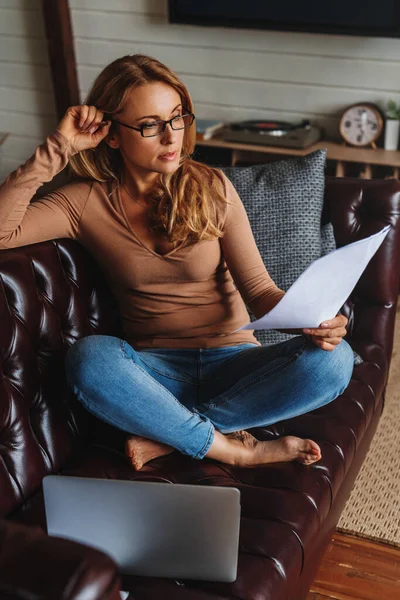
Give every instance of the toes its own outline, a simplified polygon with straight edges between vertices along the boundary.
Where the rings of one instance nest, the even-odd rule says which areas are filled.
[[[306,439],[308,440],[304,440],[305,446],[302,450],[302,452],[304,452],[309,455],[313,458],[321,457],[321,450],[319,446],[312,440]]]
[[[301,459],[297,459],[297,461],[304,465],[308,466],[312,464],[313,464],[319,460],[320,459],[314,458],[305,458]]]
[[[312,453],[317,455],[321,455],[321,450],[317,443],[312,440],[307,440],[308,443],[309,441],[311,451]]]
[[[143,465],[143,464],[138,452],[138,449],[134,444],[130,444],[127,440],[125,447],[125,453],[128,458],[129,461],[133,467],[137,470],[139,470]]]
[[[305,445],[300,451],[298,460],[303,464],[308,465],[312,464],[320,460],[322,456],[320,448],[313,440],[308,439],[303,441]]]
[[[303,464],[308,465],[312,464],[319,461],[322,457],[320,454],[318,455],[311,454],[306,452],[304,452],[302,457],[301,455],[297,460]]]
[[[125,450],[127,455],[132,459],[136,458],[138,453],[137,449],[134,444],[127,444]]]
[[[125,447],[125,453],[128,457],[132,457],[134,453],[130,444],[128,443],[130,442],[126,442]]]
[[[293,436],[285,436],[281,441],[286,452],[292,455],[296,460],[300,460],[302,462],[307,461],[307,465],[311,463],[321,459],[321,451],[319,446],[313,440],[300,438]]]

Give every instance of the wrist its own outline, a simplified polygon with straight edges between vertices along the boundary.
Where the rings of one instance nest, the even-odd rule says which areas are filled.
[[[78,153],[78,151],[74,146],[72,142],[57,128],[53,133],[52,136],[56,139],[59,144],[62,153],[66,152],[71,156]]]

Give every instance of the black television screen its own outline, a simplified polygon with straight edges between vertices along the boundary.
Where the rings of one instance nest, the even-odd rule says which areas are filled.
[[[191,0],[169,0],[169,20],[173,23],[183,23],[195,25],[272,29],[284,31],[296,31],[393,37],[400,37],[400,0],[334,0],[330,2],[322,0],[281,0],[272,2],[267,0],[208,0],[195,1]]]

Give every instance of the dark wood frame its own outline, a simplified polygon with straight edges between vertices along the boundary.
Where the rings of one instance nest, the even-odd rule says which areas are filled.
[[[76,65],[75,53],[71,22],[70,10],[68,0],[42,0],[42,10],[44,21],[52,78],[57,113],[59,120],[63,117],[68,107],[79,105],[80,101]]]

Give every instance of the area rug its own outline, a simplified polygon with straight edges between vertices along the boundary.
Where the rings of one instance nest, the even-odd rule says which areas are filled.
[[[351,534],[395,546],[400,548],[400,304],[397,310],[393,353],[390,370],[384,410],[368,453],[354,485],[350,496],[337,527],[338,531]]]

